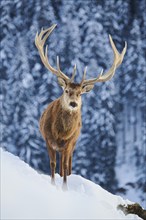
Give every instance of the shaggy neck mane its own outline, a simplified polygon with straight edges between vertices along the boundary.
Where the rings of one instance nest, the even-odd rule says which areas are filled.
[[[61,115],[60,114],[61,118],[66,120],[70,118],[70,119],[73,118],[71,119],[76,119],[77,118],[80,111],[80,109],[72,110],[74,111],[71,110],[61,103],[61,100],[59,100],[60,102],[60,109],[61,113],[60,111]]]

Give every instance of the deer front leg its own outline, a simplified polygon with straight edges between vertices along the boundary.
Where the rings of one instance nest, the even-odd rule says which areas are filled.
[[[60,161],[60,168],[59,166],[60,170],[60,176],[62,177],[64,172],[63,169],[64,156],[61,152],[60,155],[60,159],[59,157]]]
[[[49,153],[50,161],[51,175],[51,182],[54,186],[55,182],[55,176],[56,162],[56,151],[55,151],[51,148],[49,147],[48,151]]]
[[[71,175],[72,171],[72,159],[73,153],[75,146],[76,142],[73,142],[75,143],[71,146],[73,146],[71,152],[70,151],[69,164],[68,175]]]
[[[67,175],[68,171],[69,159],[68,155],[67,154],[64,158],[63,169],[64,170],[63,179],[64,184],[67,184]]]
[[[67,190],[67,178],[69,166],[69,162],[70,154],[67,152],[64,153],[63,169],[63,189],[66,190]]]
[[[69,164],[68,175],[71,175],[72,171],[72,154],[69,159]]]

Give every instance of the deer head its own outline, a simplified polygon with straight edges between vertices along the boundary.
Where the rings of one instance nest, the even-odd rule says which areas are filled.
[[[56,23],[49,28],[45,30],[41,30],[40,34],[37,33],[35,38],[35,42],[36,46],[38,49],[41,59],[43,63],[47,69],[58,77],[58,81],[59,85],[63,88],[64,91],[62,97],[62,103],[64,107],[73,111],[80,109],[81,105],[81,95],[88,92],[92,90],[96,82],[103,82],[107,81],[111,79],[115,73],[116,70],[122,62],[127,48],[127,44],[125,41],[125,46],[121,54],[117,51],[116,47],[110,35],[109,36],[110,43],[114,54],[114,60],[112,65],[110,69],[103,75],[102,76],[103,70],[100,73],[96,78],[91,79],[87,80],[85,78],[86,76],[87,66],[84,70],[83,78],[82,79],[80,83],[74,83],[74,79],[76,71],[76,64],[74,67],[73,73],[70,79],[66,74],[65,74],[61,71],[59,63],[59,57],[57,57],[57,69],[54,68],[50,65],[47,54],[48,54],[48,46],[45,47],[45,52],[44,49],[44,45],[48,37],[54,29],[56,27]]]

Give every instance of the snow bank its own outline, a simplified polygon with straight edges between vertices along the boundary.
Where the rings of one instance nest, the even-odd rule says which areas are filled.
[[[131,203],[127,200],[123,200],[121,197],[113,195],[92,182],[81,177],[82,176],[72,175],[68,177],[68,186],[69,190],[66,192],[62,192],[62,178],[56,173],[56,186],[52,186],[50,182],[50,177],[45,175],[40,174],[34,170],[28,165],[22,161],[17,157],[1,149],[1,175],[2,179],[1,184],[1,220],[20,219],[18,220],[25,219],[33,220],[42,219],[110,219],[124,219],[140,219],[138,216],[130,214],[125,216],[123,212],[117,209],[117,204],[124,204]]]

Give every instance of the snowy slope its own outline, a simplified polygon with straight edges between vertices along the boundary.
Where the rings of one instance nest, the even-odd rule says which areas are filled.
[[[71,175],[68,179],[68,185],[69,189],[68,192],[63,192],[61,187],[62,183],[62,178],[56,173],[56,187],[50,184],[50,177],[45,175],[40,174],[31,168],[17,157],[1,149],[1,175],[2,179],[1,183],[1,219],[30,219],[28,220],[35,219],[110,219],[114,220],[123,219],[141,219],[135,215],[129,215],[125,216],[121,211],[117,210],[117,205],[130,203],[128,200],[126,201],[121,198],[121,197],[113,195],[103,189],[99,186],[85,179],[80,176],[75,175]]]

